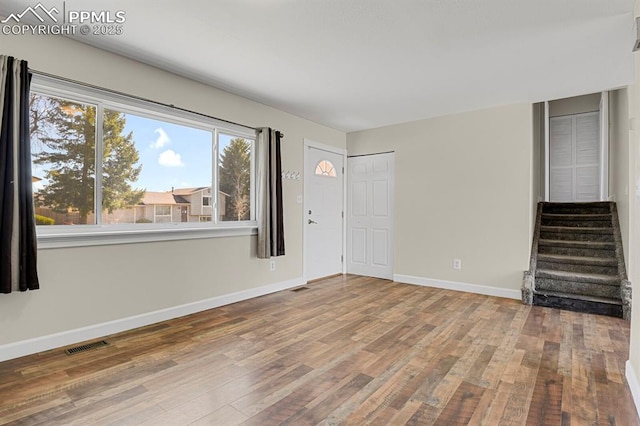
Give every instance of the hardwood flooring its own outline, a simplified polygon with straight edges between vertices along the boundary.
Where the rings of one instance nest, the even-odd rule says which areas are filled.
[[[624,363],[628,356],[629,324],[621,319],[522,305],[519,301],[401,284],[366,277],[340,276],[313,283],[304,291],[285,291],[107,337],[109,346],[68,356],[60,349],[0,363],[0,424],[31,425],[208,425],[334,424],[421,425],[640,425],[624,376]]]

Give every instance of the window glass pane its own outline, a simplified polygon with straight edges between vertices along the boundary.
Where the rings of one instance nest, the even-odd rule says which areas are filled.
[[[171,206],[156,206],[156,215],[161,216],[171,216],[172,212],[171,211]]]
[[[202,217],[211,217],[213,207],[202,204],[204,195],[209,195],[212,179],[212,132],[186,126],[111,110],[105,110],[104,119],[103,204],[103,224],[136,223],[167,223],[200,222]]]
[[[219,133],[219,191],[218,198],[219,202],[218,209],[219,221],[235,221],[250,220],[251,210],[251,154],[253,141],[248,139]]]
[[[334,165],[328,160],[321,160],[317,165],[315,171],[315,175],[332,177],[336,177],[336,173]]]
[[[34,199],[37,225],[66,225],[95,224],[94,203],[95,169],[95,138],[96,106],[68,101],[60,98],[34,93],[30,93],[30,126]]]

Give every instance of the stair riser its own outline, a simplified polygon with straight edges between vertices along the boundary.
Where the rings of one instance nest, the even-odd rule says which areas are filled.
[[[543,217],[540,223],[544,226],[556,226],[579,227],[608,228],[611,228],[612,224],[610,219],[606,220],[579,220],[565,219],[547,218]]]
[[[537,306],[549,307],[579,312],[583,312],[622,318],[622,309],[621,305],[608,304],[604,303],[592,302],[547,296],[535,294],[533,297],[533,304]]]
[[[592,208],[588,209],[574,207],[558,208],[553,208],[545,207],[542,214],[571,214],[575,215],[596,214],[610,214],[609,207]]]
[[[616,299],[620,299],[620,290],[618,286],[610,286],[606,285],[576,282],[556,280],[545,278],[536,278],[535,283],[536,291],[547,291],[588,296]]]
[[[611,249],[603,249],[581,248],[564,247],[540,245],[538,252],[546,254],[554,254],[576,256],[596,257],[605,258],[615,258],[615,250]]]
[[[538,269],[583,273],[591,273],[609,275],[617,275],[618,271],[617,265],[615,266],[604,265],[584,264],[549,262],[538,259],[537,264]]]
[[[576,241],[608,242],[614,242],[614,238],[613,234],[582,233],[578,229],[574,232],[561,232],[541,231],[540,236],[541,239],[555,240]]]
[[[611,213],[610,207],[609,203],[574,204],[576,203],[564,204],[552,203],[554,204],[547,204],[543,206],[543,213],[560,214],[607,214]]]

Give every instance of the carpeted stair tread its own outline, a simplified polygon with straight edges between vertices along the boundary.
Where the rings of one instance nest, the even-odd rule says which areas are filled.
[[[539,246],[552,246],[572,248],[582,248],[605,249],[615,249],[615,243],[611,242],[591,241],[565,240],[561,240],[539,239]]]
[[[563,271],[539,269],[535,273],[536,278],[543,278],[559,280],[589,283],[614,286],[620,286],[620,278],[616,275],[609,275],[589,273],[583,273]]]
[[[556,254],[551,254],[539,253],[538,256],[538,261],[552,262],[557,263],[577,264],[581,264],[605,266],[617,266],[617,259],[613,258],[592,257],[584,256],[576,256]]]
[[[536,293],[553,292],[576,295],[596,297],[611,298],[615,299],[620,297],[620,290],[619,286],[571,281],[564,281],[555,279],[543,278],[536,278]]]
[[[582,214],[578,213],[543,213],[542,216],[543,218],[547,218],[567,220],[600,220],[604,221],[611,220],[611,214],[591,213],[586,213]]]
[[[541,232],[564,233],[573,233],[596,234],[613,234],[613,227],[584,227],[564,226],[542,225],[540,228]]]
[[[540,295],[558,297],[585,301],[592,302],[608,304],[616,305],[620,305],[622,300],[616,299],[599,297],[584,295],[571,294],[559,292],[547,291],[537,291],[536,294]]]

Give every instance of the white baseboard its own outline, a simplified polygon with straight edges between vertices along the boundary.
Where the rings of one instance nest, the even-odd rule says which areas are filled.
[[[625,377],[629,386],[635,405],[637,413],[640,415],[640,384],[636,375],[633,367],[630,361],[628,359],[625,364]]]
[[[394,274],[393,278],[396,282],[452,290],[499,297],[513,299],[521,300],[521,291],[519,290],[501,288],[475,284],[447,281],[420,277],[405,275]]]
[[[0,362],[15,358],[77,343],[125,331],[163,321],[192,314],[214,308],[307,284],[303,277],[290,280],[267,285],[177,306],[98,324],[35,338],[3,345],[0,345]]]

